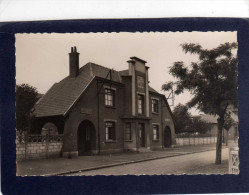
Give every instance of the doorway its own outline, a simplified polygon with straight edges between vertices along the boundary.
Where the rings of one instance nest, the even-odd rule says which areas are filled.
[[[139,123],[138,125],[139,135],[140,147],[145,147],[145,131],[144,124],[143,123]]]
[[[166,148],[171,146],[172,145],[171,138],[171,131],[170,127],[166,126],[164,130],[164,147],[166,147]]]
[[[94,126],[90,121],[86,120],[80,123],[78,130],[78,154],[79,156],[86,155],[91,155],[92,153],[92,151],[95,147],[95,141],[96,143],[95,134],[95,130]]]

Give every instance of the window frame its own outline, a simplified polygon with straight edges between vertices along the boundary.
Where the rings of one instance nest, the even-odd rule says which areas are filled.
[[[151,102],[152,113],[154,113],[158,114],[159,112],[159,100],[155,98],[151,98],[151,100],[152,104]],[[156,109],[157,107],[157,110],[155,110],[155,109],[155,105],[157,105]],[[154,104],[153,101],[157,102],[157,104]]]
[[[152,124],[152,140],[157,141],[159,140],[159,125],[157,124]],[[155,127],[157,128],[154,128]]]
[[[110,107],[114,108],[115,106],[115,90],[114,89],[105,87],[104,89],[105,91],[104,95],[105,93],[104,101],[105,99],[105,105],[106,107]],[[112,105],[109,105],[108,102],[112,102]],[[112,97],[112,100],[108,99],[108,97]],[[110,94],[106,91],[110,91],[111,93]]]
[[[113,121],[108,121],[110,120],[106,121],[105,122],[105,141],[116,141],[116,123]],[[109,132],[110,134],[110,130],[107,125],[108,123],[112,125],[112,135],[111,133],[112,137],[110,138]]]
[[[144,115],[145,111],[145,107],[144,109],[145,104],[144,95],[142,94],[137,94],[137,110],[138,114],[143,115]],[[141,109],[140,108],[140,103],[139,103],[141,100]],[[141,97],[142,97],[142,99],[138,98]],[[140,109],[141,111],[140,113]]]
[[[126,122],[125,125],[125,133],[124,137],[125,135],[124,140],[127,141],[132,141],[132,130],[131,126],[132,128],[131,122]],[[127,135],[129,135],[129,139],[127,139]],[[129,128],[127,128],[127,125],[129,125]],[[130,133],[127,133],[127,129],[129,132]]]

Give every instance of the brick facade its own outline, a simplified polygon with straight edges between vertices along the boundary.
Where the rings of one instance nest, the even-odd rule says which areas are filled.
[[[170,108],[164,95],[157,92],[149,86],[148,73],[149,68],[145,64],[146,62],[136,57],[132,57],[128,62],[128,70],[118,72],[89,62],[88,64],[79,69],[79,75],[74,74],[52,87],[38,104],[36,107],[37,123],[42,120],[51,118],[62,117],[64,122],[62,154],[66,157],[71,157],[83,154],[99,154],[121,152],[129,150],[139,151],[141,147],[154,150],[175,145],[175,137],[174,124]],[[152,112],[152,99],[156,99],[156,112]],[[77,86],[84,85],[77,93]],[[74,67],[72,63],[75,60],[70,60],[70,67]],[[69,93],[65,95],[67,85]],[[77,98],[73,99],[74,92]],[[57,102],[63,102],[56,106]],[[71,106],[66,107],[67,103]],[[53,110],[50,108],[54,106]],[[165,142],[171,142],[166,144]]]

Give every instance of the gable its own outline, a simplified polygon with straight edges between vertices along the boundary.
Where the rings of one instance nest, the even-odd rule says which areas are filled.
[[[85,66],[80,71],[80,73],[78,77],[74,78],[67,77],[58,83],[54,84],[48,91],[35,105],[33,109],[33,112],[36,117],[52,116],[59,115],[64,115],[67,111],[78,98],[86,88],[93,79],[94,78],[93,76],[89,74],[89,67]]]

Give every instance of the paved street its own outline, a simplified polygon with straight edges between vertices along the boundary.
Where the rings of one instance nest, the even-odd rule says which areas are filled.
[[[166,174],[195,174],[202,173],[207,174],[206,168],[208,168],[208,174],[217,174],[217,166],[218,166],[218,171],[221,167],[223,172],[220,174],[224,174],[228,168],[227,165],[228,153],[228,149],[226,148],[222,150],[222,161],[223,159],[222,165],[218,165],[214,165],[215,155],[215,150],[204,152],[184,155],[167,158],[136,163],[118,166],[108,168],[104,168],[90,171],[86,171],[81,173],[70,174],[75,176],[86,175],[128,175],[126,174],[135,175],[140,175],[144,174],[149,175],[157,174],[155,175]],[[198,170],[201,172],[196,172]]]
[[[215,158],[215,144],[209,144],[211,145],[188,146],[163,149],[165,150],[153,151],[149,150],[137,152],[131,152],[106,155],[80,156],[77,158],[53,158],[32,160],[20,161],[17,162],[17,175],[20,176],[41,175],[45,176],[58,175],[67,175],[69,174],[78,175],[79,171],[82,171],[82,175],[109,174],[117,175],[130,174],[176,174],[186,172],[188,174],[196,174],[200,172],[209,174],[213,172],[224,174],[227,170],[227,150],[223,150],[223,158],[226,164],[223,163],[222,166],[217,166],[213,167],[213,163]],[[197,169],[199,165],[199,169]],[[211,151],[213,152],[206,152]]]

